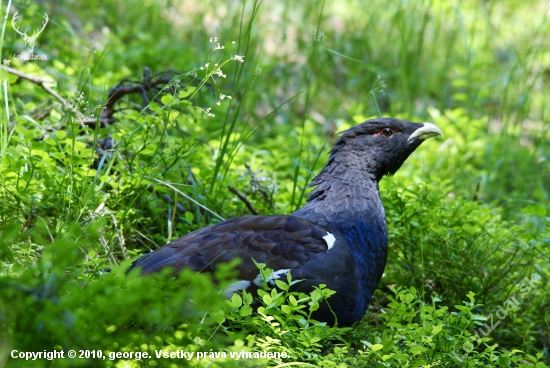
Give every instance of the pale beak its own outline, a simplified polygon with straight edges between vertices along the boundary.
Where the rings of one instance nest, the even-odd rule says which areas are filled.
[[[442,136],[442,133],[440,129],[435,125],[431,123],[423,123],[423,127],[419,128],[412,133],[407,140],[407,142],[409,142],[414,139],[417,138],[423,141],[429,138],[437,136]]]

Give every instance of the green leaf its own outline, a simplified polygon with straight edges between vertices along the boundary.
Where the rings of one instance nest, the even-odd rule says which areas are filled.
[[[540,217],[544,217],[546,214],[546,208],[541,205],[537,204],[533,204],[535,205],[529,205],[525,207],[521,212],[527,215],[535,215]]]
[[[232,305],[236,308],[238,308],[242,306],[242,300],[241,296],[237,294],[233,294],[231,301],[232,301]]]
[[[311,295],[311,300],[314,302],[316,302],[322,299],[322,292],[318,289],[316,289],[312,291],[310,295]]]
[[[373,344],[371,348],[373,351],[377,351],[382,349],[383,347],[383,345],[381,344],[374,344],[374,346]]]
[[[395,354],[395,358],[400,361],[404,361],[403,362],[408,360],[409,358],[410,357],[406,354]]]
[[[14,129],[17,133],[19,133],[28,139],[32,139],[34,138],[32,132],[24,127],[22,124],[15,124]]]
[[[153,101],[149,103],[149,109],[152,111],[156,111],[160,110],[161,107],[157,102]]]
[[[511,365],[511,360],[509,356],[503,354],[498,357],[498,364],[502,367],[507,367]]]
[[[288,298],[289,302],[294,306],[297,306],[298,304],[297,300],[296,299],[293,295],[290,295]]]
[[[436,335],[437,334],[442,330],[444,326],[443,324],[440,324],[436,326],[432,329],[432,335]]]
[[[293,308],[291,306],[287,305],[282,305],[281,308],[284,313],[288,315],[291,314],[292,314]]]
[[[414,295],[410,293],[408,293],[406,294],[400,295],[400,300],[403,302],[407,303],[411,303],[414,299]]]
[[[289,287],[285,282],[279,280],[275,280],[275,282],[278,288],[280,288],[282,290],[287,291]]]
[[[246,317],[252,315],[253,310],[250,305],[244,305],[240,308],[239,313],[239,315],[242,317]]]
[[[242,297],[243,295],[244,303],[248,305],[252,304],[253,300],[253,295],[245,290],[243,290]]]
[[[194,214],[192,212],[188,211],[186,212],[185,212],[184,216],[186,220],[190,223],[192,223],[194,219]]]
[[[166,105],[168,105],[174,98],[175,97],[169,94],[167,94],[161,97],[161,102]]]
[[[413,355],[417,355],[427,350],[425,347],[417,346],[416,346],[412,348],[411,347],[410,351]]]
[[[183,99],[191,95],[196,89],[196,87],[189,86],[179,92],[178,97],[179,99]]]

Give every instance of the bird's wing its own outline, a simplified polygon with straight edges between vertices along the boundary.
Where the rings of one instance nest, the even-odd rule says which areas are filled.
[[[274,270],[288,270],[293,269],[305,263],[318,253],[326,252],[331,248],[335,238],[325,228],[303,219],[292,216],[244,216],[227,220],[221,223],[192,232],[144,256],[133,263],[131,268],[141,268],[143,274],[155,272],[165,267],[172,267],[175,272],[185,268],[189,268],[199,272],[212,272],[218,263],[224,263],[239,257],[242,261],[238,267],[239,278],[245,280],[253,280],[259,272],[252,259],[260,263],[264,263]]]

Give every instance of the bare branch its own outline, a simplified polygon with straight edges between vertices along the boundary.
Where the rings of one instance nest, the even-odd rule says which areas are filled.
[[[247,197],[236,188],[230,185],[228,185],[228,189],[238,197],[247,207],[252,214],[256,215],[260,215],[260,214],[254,207],[250,202]]]
[[[67,106],[67,101],[62,97],[55,91],[44,83],[56,83],[53,81],[46,80],[33,76],[29,75],[7,66],[2,65],[1,67],[8,72],[15,75],[19,77],[27,80],[37,85],[42,88],[47,92],[58,100],[64,105]]]
[[[62,103],[63,106],[69,108],[71,107],[67,100],[65,99],[54,90],[46,84],[49,83],[56,83],[53,81],[47,80],[30,75],[27,74],[10,67],[2,65],[0,67],[10,73],[37,85],[43,89],[49,94]],[[107,125],[115,120],[111,118],[107,118],[99,117],[101,118],[88,117],[81,114],[78,116],[78,120],[81,124],[89,126],[94,126],[99,121],[103,126]]]
[[[169,83],[173,81],[173,78],[164,76],[152,79],[144,71],[144,82],[140,84],[130,85],[123,85],[119,84],[110,90],[106,101],[99,118],[85,116],[77,111],[78,122],[84,126],[94,127],[99,122],[101,126],[106,127],[115,122],[114,114],[116,113],[115,106],[117,102],[121,100],[124,96],[131,94],[140,94],[146,96],[146,93]],[[4,65],[0,65],[1,68],[12,74],[36,84],[63,104],[64,107],[73,110],[73,106],[68,101],[62,97],[55,91],[46,84],[55,82],[30,75]],[[144,105],[148,104],[149,100],[144,97]]]

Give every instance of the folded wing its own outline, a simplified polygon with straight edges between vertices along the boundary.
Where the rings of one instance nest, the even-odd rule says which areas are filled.
[[[224,263],[239,257],[242,261],[238,268],[240,280],[254,280],[259,272],[252,259],[260,263],[264,263],[273,270],[292,270],[304,264],[317,254],[328,251],[332,246],[332,239],[327,229],[306,220],[291,216],[244,216],[227,220],[221,223],[192,232],[146,255],[135,261],[130,269],[140,268],[143,275],[156,272],[166,267],[171,267],[176,273],[183,268],[190,268],[199,272],[210,272],[214,271],[218,263]]]

